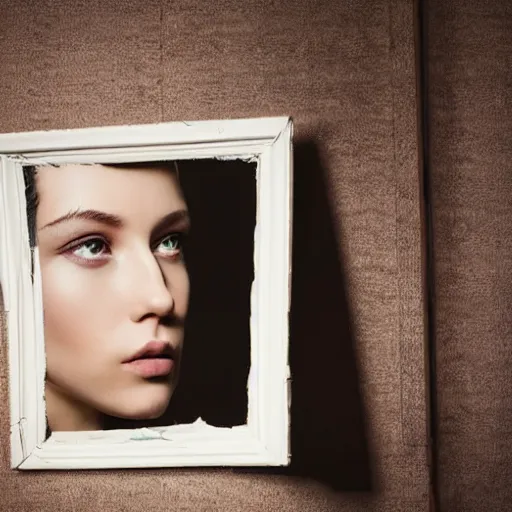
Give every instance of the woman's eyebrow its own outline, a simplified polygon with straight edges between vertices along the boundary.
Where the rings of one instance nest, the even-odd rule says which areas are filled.
[[[189,229],[190,225],[190,219],[188,211],[185,209],[181,209],[172,212],[166,215],[161,219],[158,222],[152,230],[152,235],[156,234],[165,229],[172,224],[180,223],[184,225],[184,229]]]
[[[66,214],[52,221],[39,229],[39,231],[58,224],[72,220],[89,220],[101,223],[112,227],[119,228],[123,226],[123,221],[119,216],[96,210],[89,209],[87,210],[81,210],[79,209],[74,211],[66,213]]]

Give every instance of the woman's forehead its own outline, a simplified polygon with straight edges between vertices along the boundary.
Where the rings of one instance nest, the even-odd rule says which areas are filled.
[[[186,207],[176,173],[172,168],[161,166],[110,166],[96,164],[92,165],[68,165],[57,167],[39,167],[37,175],[37,186],[39,198],[38,217],[62,215],[71,210],[88,209],[106,210],[122,215],[126,215],[142,210],[163,207],[167,210]]]

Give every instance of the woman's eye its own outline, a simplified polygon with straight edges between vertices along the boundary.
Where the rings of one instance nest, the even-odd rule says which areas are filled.
[[[157,247],[157,251],[166,255],[171,255],[173,256],[179,254],[181,251],[181,234],[175,233],[170,235],[169,235],[162,239]]]
[[[73,248],[71,252],[75,255],[81,258],[90,260],[97,259],[105,255],[107,250],[107,246],[106,242],[101,239],[96,238],[87,240],[78,245]]]

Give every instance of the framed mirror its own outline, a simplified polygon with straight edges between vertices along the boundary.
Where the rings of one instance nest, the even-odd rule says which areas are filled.
[[[0,252],[2,300],[8,326],[12,469],[62,469],[144,467],[285,465],[289,463],[289,414],[288,319],[290,304],[292,203],[292,121],[288,118],[259,118],[0,134]]]

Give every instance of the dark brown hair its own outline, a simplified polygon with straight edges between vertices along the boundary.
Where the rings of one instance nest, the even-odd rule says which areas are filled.
[[[28,230],[30,247],[33,248],[36,246],[36,213],[39,201],[36,185],[36,166],[23,166],[23,170],[25,185],[26,208],[28,221]]]

